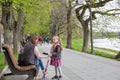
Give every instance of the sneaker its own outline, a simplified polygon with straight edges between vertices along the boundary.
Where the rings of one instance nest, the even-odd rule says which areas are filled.
[[[61,74],[59,77],[60,78],[62,78]]]
[[[53,78],[52,76],[52,79],[58,79],[58,76],[56,74]]]

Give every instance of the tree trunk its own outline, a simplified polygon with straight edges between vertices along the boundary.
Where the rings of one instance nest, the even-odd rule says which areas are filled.
[[[72,28],[70,23],[71,15],[71,8],[70,6],[67,12],[67,43],[66,48],[67,48],[71,49],[72,47],[71,48],[72,42]]]
[[[50,38],[51,38],[56,35],[56,27],[54,26],[57,26],[51,23],[53,25],[50,25],[50,34],[51,34]]]
[[[72,42],[72,29],[70,24],[68,24],[67,27],[67,43],[66,48],[67,48],[71,49],[72,47],[71,48]]]
[[[14,53],[17,53],[18,51],[18,38],[17,27],[15,26],[13,30],[13,45]]]
[[[18,10],[18,17],[17,26],[15,25],[14,32],[13,36],[14,34],[13,41],[14,45],[13,43],[14,51],[14,53],[18,53],[20,50],[20,41],[22,38],[21,32],[22,30],[21,31],[22,27],[21,29],[23,18],[23,12],[20,10]]]
[[[87,52],[88,43],[89,37],[89,32],[88,25],[84,26],[83,27],[83,41],[82,52]]]
[[[117,55],[116,55],[114,59],[119,59],[120,57],[120,50]]]
[[[85,12],[83,9],[83,12],[81,14],[79,13],[80,11],[78,8],[76,11],[76,16],[80,23],[81,23],[83,30],[83,39],[82,52],[87,52],[88,45],[89,35],[88,21],[86,20],[87,21],[83,20],[83,16]]]
[[[12,29],[13,23],[12,12],[11,5],[12,7],[12,2],[4,2],[6,3],[2,3],[2,17],[1,22],[4,28],[4,43],[7,44],[11,45],[12,43]]]
[[[55,35],[58,36],[59,32],[59,23],[60,22],[56,23]]]
[[[23,16],[23,11],[19,9],[18,12],[18,21],[17,25],[18,29],[17,27],[18,31],[18,37],[19,35],[18,39],[21,40],[22,38],[22,34],[21,36],[22,30],[23,20],[24,14]]]
[[[0,53],[1,51],[2,45],[1,42],[1,38],[2,40],[1,35],[1,31],[0,34]]]
[[[88,45],[89,37],[89,33],[88,22],[83,20],[81,19],[83,18],[79,18],[77,19],[81,22],[83,30],[83,39],[82,52],[87,52]]]

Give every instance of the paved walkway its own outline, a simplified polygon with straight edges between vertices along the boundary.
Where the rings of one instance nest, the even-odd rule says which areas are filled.
[[[63,64],[62,68],[63,72],[63,79],[61,80],[120,80],[120,62],[118,61],[113,60],[99,57],[97,56],[91,55],[84,53],[79,52],[67,49],[64,49],[62,55]],[[25,77],[27,76],[18,76],[20,75],[16,76],[6,77],[6,79],[4,80],[25,80]],[[50,66],[48,68],[48,72],[47,74],[48,80],[52,80],[50,79],[53,75],[54,77],[54,67]],[[50,45],[42,45],[44,46],[39,46],[40,50],[45,52],[49,52],[50,48]],[[43,59],[44,63],[46,63],[46,59]]]

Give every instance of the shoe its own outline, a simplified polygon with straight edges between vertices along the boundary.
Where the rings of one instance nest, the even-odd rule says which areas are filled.
[[[60,78],[62,78],[61,74],[59,77]]]
[[[58,79],[58,76],[56,74],[53,78],[52,76],[52,79]]]

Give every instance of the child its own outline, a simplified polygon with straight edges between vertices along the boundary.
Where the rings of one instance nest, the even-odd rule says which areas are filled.
[[[44,71],[44,67],[43,63],[41,59],[39,59],[38,58],[37,63],[38,75],[40,74],[40,68],[41,68],[43,75],[45,72]],[[39,79],[39,76],[37,76],[36,79],[37,80]]]
[[[53,44],[50,50],[51,55],[51,59],[50,64],[51,65],[55,67],[55,76],[51,78],[53,79],[62,78],[61,64],[61,53],[62,49],[61,40],[58,36],[54,36],[53,39]],[[58,77],[58,73],[59,71],[59,75]]]

